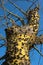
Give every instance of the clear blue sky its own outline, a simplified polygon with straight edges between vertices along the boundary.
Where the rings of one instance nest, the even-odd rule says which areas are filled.
[[[31,50],[30,53],[30,55],[31,65],[38,65],[39,57],[41,56],[34,50],[35,51]],[[40,4],[40,12],[39,10],[40,18],[40,22],[39,20],[40,25],[39,30],[43,30],[43,1],[41,0],[39,0]],[[26,11],[29,5],[30,5],[32,4],[28,2],[28,0],[27,1],[27,2],[24,0],[22,1],[18,0],[20,1],[15,1],[15,3],[25,11]],[[6,4],[5,2],[5,7],[7,8],[14,13],[19,15],[19,16],[23,17],[23,14],[19,13],[21,12],[19,11],[9,3],[8,4],[7,0],[5,0]],[[1,57],[5,54],[6,50],[6,47],[2,46],[4,47],[0,48],[0,57]],[[0,34],[1,34],[5,37],[6,37],[4,29],[5,29],[5,27],[1,27],[3,28],[0,28]],[[3,9],[0,8],[0,15],[4,15],[4,13]],[[43,57],[41,57],[40,64],[39,65],[43,65]],[[1,21],[0,19],[0,25],[5,22],[7,22],[5,20]],[[5,60],[0,60],[0,65],[3,63],[1,62]],[[18,20],[17,24],[21,25],[21,24]],[[43,31],[42,31],[38,34],[43,34]],[[0,41],[0,44],[4,42],[2,41]],[[40,48],[40,44],[39,47],[37,46],[39,50]],[[43,45],[42,44],[42,49],[43,49]],[[15,0],[11,0],[13,1]],[[43,54],[43,50],[42,51]],[[12,7],[13,7],[13,8],[12,9]]]

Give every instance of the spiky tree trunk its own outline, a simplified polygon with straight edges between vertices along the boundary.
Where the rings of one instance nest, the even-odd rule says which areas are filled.
[[[7,55],[9,56],[6,58],[6,60],[9,65],[30,65],[30,58],[29,58],[29,54],[28,53],[29,52],[29,47],[27,42],[28,42],[28,38],[30,37],[25,35],[20,27],[19,28],[15,26],[12,26],[11,28],[6,29],[6,34],[7,36],[6,37],[7,37]],[[17,30],[15,30],[15,27]],[[17,28],[18,28],[18,29]],[[18,31],[17,31],[18,30]],[[22,31],[22,32],[21,32]]]
[[[6,60],[6,64],[11,65],[30,65],[30,57],[28,53],[30,52],[31,48],[33,48],[37,50],[38,52],[38,54],[39,52],[41,56],[42,55],[43,56],[38,50],[33,46],[36,44],[40,44],[43,42],[42,37],[43,39],[43,36],[40,36],[40,38],[36,36],[35,35],[28,32],[26,33],[24,33],[26,31],[26,28],[22,27],[22,28],[16,26],[12,26],[12,27],[5,30],[6,31],[7,45],[7,54],[6,52],[7,55]],[[26,27],[27,27],[27,26],[26,25]],[[16,29],[17,29],[17,30],[16,31]],[[22,31],[22,32],[21,33],[21,31]],[[4,63],[5,63],[5,62],[4,61]],[[23,31],[24,31],[24,32],[23,32]],[[40,43],[40,42],[41,42],[41,43]]]
[[[24,14],[27,20],[28,20],[26,25],[25,26],[24,19],[19,16],[15,14],[14,14],[7,9],[3,6],[3,1],[2,4],[3,9],[9,13],[8,16],[10,14],[17,18],[18,18],[18,21],[19,19],[22,24],[22,26],[20,27],[16,25],[13,24],[15,24],[13,20],[11,19],[13,18],[10,18],[7,16],[8,19],[12,21],[13,26],[11,27],[7,27],[9,28],[5,29],[7,42],[7,47],[6,58],[5,56],[6,60],[3,64],[4,65],[30,65],[30,58],[28,53],[29,53],[32,48],[36,49],[37,50],[39,54],[43,56],[40,52],[41,51],[38,51],[36,47],[34,45],[43,43],[43,39],[42,41],[43,37],[43,36],[37,37],[37,35],[39,24],[39,14],[38,13],[39,7],[35,7],[35,8],[29,11],[27,9],[27,12],[25,12],[21,9],[14,3],[13,3],[9,0],[8,1],[13,5],[20,11]]]
[[[7,53],[8,57],[6,57],[6,60],[9,65],[30,65],[30,60],[28,52],[32,49],[30,48],[33,48],[35,42],[36,36],[38,29],[39,23],[36,21],[39,21],[38,8],[35,8],[35,9],[31,11],[28,13],[30,15],[27,15],[28,21],[29,19],[29,24],[25,25],[22,23],[24,26],[20,27],[16,25],[13,26],[8,28],[9,29],[4,30],[6,31],[7,43]],[[35,16],[35,17],[34,18],[34,16]],[[27,21],[27,23],[28,23],[28,22]],[[35,23],[34,24],[34,22],[35,22]]]

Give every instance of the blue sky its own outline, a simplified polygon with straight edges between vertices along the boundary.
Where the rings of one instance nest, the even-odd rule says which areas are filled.
[[[39,58],[41,56],[37,53],[38,52],[32,49],[30,52],[30,55],[31,65],[38,65]],[[6,8],[13,12],[13,13],[18,15],[22,17],[24,17],[24,15],[14,7],[8,2],[7,1],[7,0],[4,1],[7,3],[4,4]],[[23,0],[24,1],[17,0],[19,1],[11,0],[13,1],[21,8],[25,11],[27,10],[27,9],[31,4],[31,3],[27,1],[27,2]],[[43,30],[43,1],[41,0],[39,0],[40,4],[40,8],[39,12],[40,16],[40,19],[39,24],[40,22],[39,30]],[[6,47],[4,45],[1,49],[0,47],[0,57],[4,56],[4,55],[6,51]],[[0,34],[2,34],[5,38],[6,36],[5,31],[4,30],[6,26],[1,28],[0,29]],[[4,12],[2,8],[0,8],[0,15],[4,15]],[[43,57],[41,57],[40,64],[39,65],[43,65]],[[7,21],[3,20],[1,22],[0,20],[0,25],[5,22]],[[41,34],[43,34],[43,31],[41,31],[41,33],[40,31],[38,35]],[[0,65],[3,63],[1,62],[5,60],[0,60]],[[20,21],[18,21],[17,24],[21,25]],[[40,51],[40,46],[41,45],[37,46]],[[4,42],[5,41],[0,41],[0,44]],[[42,49],[43,49],[43,45],[42,44]],[[12,17],[12,18],[16,19],[13,17]],[[43,54],[43,50],[42,51]],[[9,21],[8,20],[8,22],[9,22]]]

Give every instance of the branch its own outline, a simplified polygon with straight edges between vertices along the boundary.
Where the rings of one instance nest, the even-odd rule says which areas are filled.
[[[25,12],[14,3],[9,0],[8,1],[14,6],[21,12],[25,15],[27,16],[26,12]]]
[[[6,37],[5,39],[0,33],[0,40],[2,40],[6,41]]]
[[[7,9],[4,7],[7,12],[17,18],[21,21],[22,25],[24,25],[24,19],[17,15],[11,12]]]
[[[6,38],[4,38],[1,34],[0,36],[0,40],[4,40],[6,42],[4,44],[0,44],[0,48],[4,46],[7,46],[7,42]]]
[[[1,16],[0,15],[0,20],[6,19],[6,17],[7,15],[7,17],[11,14],[8,13],[6,16]]]
[[[41,60],[41,56],[39,56],[39,58],[38,65],[39,65]],[[40,53],[42,50],[42,43],[40,47]]]
[[[34,48],[42,57],[43,55],[34,45]]]
[[[4,46],[7,46],[7,43],[3,44],[0,44],[0,48]]]
[[[37,36],[35,42],[35,44],[43,44],[43,35],[39,35],[41,36]]]
[[[38,0],[35,0],[32,4],[27,10],[26,12],[28,13],[30,9],[37,1]]]
[[[39,30],[37,34],[37,35],[41,32],[43,32],[43,30]]]
[[[14,20],[13,19],[8,17],[8,18],[12,24],[13,26],[15,24],[16,25]]]
[[[0,61],[1,60],[6,58],[6,55],[2,56],[4,57],[0,57]]]
[[[38,36],[40,37],[37,36],[35,42],[35,44],[43,44],[43,35]],[[37,50],[38,54],[39,53],[42,57],[43,55],[34,45],[34,49]]]
[[[11,12],[7,9],[5,8],[3,2],[2,3],[2,8],[10,14],[17,18],[21,21],[22,25],[24,25],[24,19],[17,15]]]
[[[41,43],[43,43],[43,35],[39,36],[40,40]]]
[[[16,22],[20,19],[15,20],[9,17],[7,17],[10,21],[11,22],[7,22],[3,24],[2,25],[6,26],[7,24],[7,28],[9,24],[12,23],[12,26],[16,25],[15,21]],[[19,26],[18,24],[17,26]]]

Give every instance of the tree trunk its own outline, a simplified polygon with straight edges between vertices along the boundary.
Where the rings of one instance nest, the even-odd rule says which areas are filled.
[[[28,44],[27,44],[27,41],[28,39],[27,39],[25,43],[24,39],[23,39],[23,35],[21,34],[22,35],[22,38],[16,37],[19,36],[19,34],[15,33],[14,29],[10,28],[9,29],[6,29],[6,38],[7,38],[7,57],[6,57],[6,60],[9,65],[30,65],[30,58],[29,58],[29,54],[28,53],[29,52],[29,49],[28,49]],[[19,41],[19,42],[18,42]],[[23,42],[24,41],[24,42]]]

